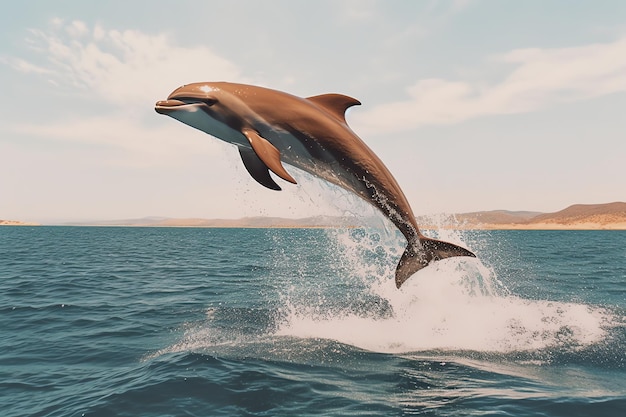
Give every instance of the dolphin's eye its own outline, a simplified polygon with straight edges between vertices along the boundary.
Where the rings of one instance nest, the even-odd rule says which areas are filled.
[[[207,99],[202,99],[202,102],[209,106],[211,106],[217,103],[217,99],[211,98],[205,98]]]

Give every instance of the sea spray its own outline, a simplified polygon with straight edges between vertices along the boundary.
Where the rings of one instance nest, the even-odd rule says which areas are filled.
[[[510,353],[558,348],[578,349],[600,341],[605,337],[608,314],[605,310],[582,304],[542,300],[529,300],[509,293],[498,280],[493,270],[478,259],[449,259],[433,263],[413,276],[400,290],[395,289],[392,278],[396,260],[403,243],[401,236],[378,229],[336,229],[328,232],[335,263],[343,266],[338,273],[347,274],[361,300],[375,300],[368,303],[364,302],[357,311],[342,307],[354,305],[354,300],[359,298],[350,290],[346,291],[346,302],[330,305],[289,292],[285,298],[286,314],[275,335],[305,338],[329,339],[375,352],[396,353],[442,350]],[[438,237],[463,244],[460,231],[440,231]],[[341,296],[335,293],[334,301],[341,300]],[[363,310],[363,306],[372,308],[369,312]],[[337,277],[345,282],[346,277]]]

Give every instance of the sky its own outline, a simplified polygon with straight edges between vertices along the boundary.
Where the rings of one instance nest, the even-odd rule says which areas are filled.
[[[626,200],[626,2],[458,0],[442,1],[295,0],[277,1],[152,0],[89,2],[76,0],[22,1],[3,8],[0,18],[0,219],[50,222],[138,218],[147,216],[217,218],[256,216],[301,217],[366,210],[352,196],[287,167],[300,183],[294,186],[277,179],[284,191],[268,191],[247,174],[234,147],[154,111],[154,104],[182,84],[203,81],[229,81],[260,85],[303,97],[333,92],[356,97],[363,105],[348,110],[347,122],[386,164],[404,190],[416,215],[504,209],[554,212],[576,203],[592,204]]]

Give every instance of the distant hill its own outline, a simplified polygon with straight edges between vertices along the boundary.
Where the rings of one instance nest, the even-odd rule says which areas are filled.
[[[165,217],[145,217],[143,218],[128,219],[106,220],[102,220],[86,221],[63,223],[63,225],[78,226],[152,226],[159,222],[169,220]]]
[[[459,223],[478,224],[520,224],[528,222],[531,219],[542,214],[541,212],[496,210],[492,211],[474,212],[471,213],[457,214],[456,218]]]
[[[469,213],[453,215],[451,220],[439,227],[456,227],[466,229],[615,229],[626,230],[626,202],[614,202],[605,204],[575,204],[555,213],[542,213],[522,211],[501,211],[503,210]]]
[[[240,227],[263,228],[272,227],[276,228],[311,227],[327,227],[352,226],[356,223],[354,218],[326,216],[319,216],[295,219],[272,217],[262,217],[249,217],[238,219],[200,219],[196,218],[182,219],[166,219],[153,223],[152,226],[167,226],[208,227]]]
[[[440,228],[463,229],[607,229],[626,230],[626,202],[614,202],[605,204],[576,204],[558,212],[550,213],[499,210],[475,212],[447,215],[418,216],[417,220],[421,229],[435,229]],[[72,223],[66,225],[119,226],[168,227],[239,227],[262,228],[331,227],[357,227],[370,224],[380,224],[375,219],[350,217],[319,216],[295,219],[259,216],[236,219],[216,219],[149,217],[134,219]]]
[[[0,226],[35,226],[39,225],[37,223],[27,222],[12,220],[4,220],[0,219]]]
[[[579,223],[592,223],[605,224],[619,222],[626,222],[626,203],[622,202],[612,202],[614,203],[589,205],[579,204],[573,205],[563,210],[553,213],[548,213],[539,215],[532,218],[531,223],[535,224],[546,223],[564,224]]]
[[[117,226],[160,227],[215,227],[234,228],[239,227],[262,228],[280,228],[309,227],[353,227],[356,222],[355,218],[326,216],[319,216],[295,219],[272,217],[259,217],[249,217],[237,219],[218,219],[184,218],[146,217],[147,218],[72,223],[67,225]]]

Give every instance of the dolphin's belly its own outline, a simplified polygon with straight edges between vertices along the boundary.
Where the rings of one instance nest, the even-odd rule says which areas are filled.
[[[242,133],[232,128],[225,124],[218,121],[211,117],[209,117],[200,109],[192,107],[183,111],[178,111],[170,114],[170,116],[186,124],[202,131],[223,141],[239,146],[251,147],[248,141]]]

